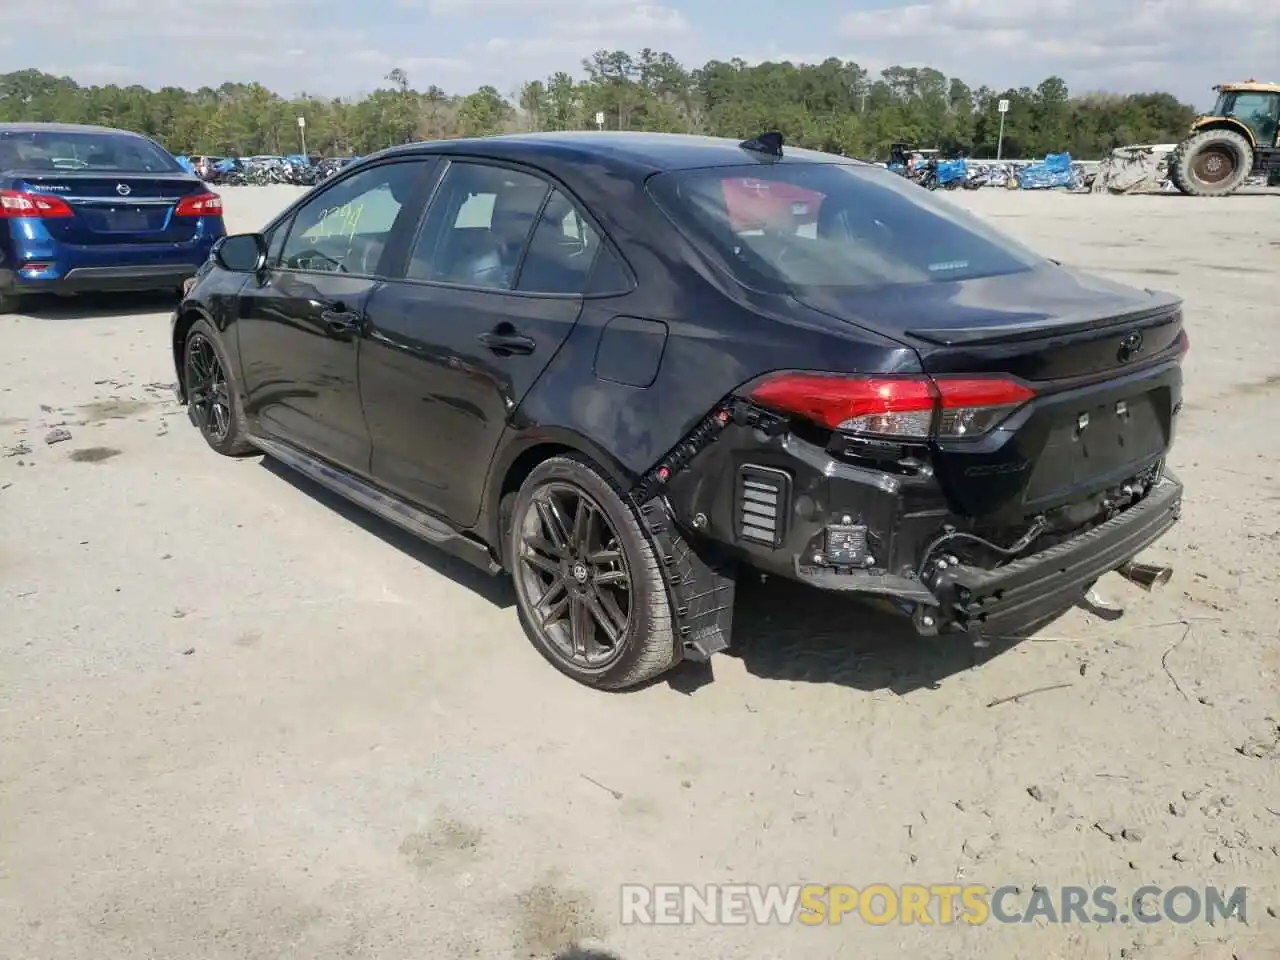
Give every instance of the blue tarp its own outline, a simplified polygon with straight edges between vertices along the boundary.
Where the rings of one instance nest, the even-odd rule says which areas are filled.
[[[195,173],[195,168],[188,156],[184,155],[180,155],[175,157],[177,161],[188,173]]]
[[[937,179],[939,184],[946,184],[958,180],[963,180],[967,174],[967,165],[964,159],[939,161],[936,168]]]
[[[1048,154],[1043,162],[1031,164],[1024,167],[1017,173],[1020,189],[1044,189],[1076,186],[1076,177],[1069,152],[1059,154]]]

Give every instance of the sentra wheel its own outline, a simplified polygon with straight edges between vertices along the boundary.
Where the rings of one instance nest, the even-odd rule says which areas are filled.
[[[555,457],[537,466],[520,489],[512,513],[509,552],[521,621],[532,643],[557,669],[584,684],[611,690],[636,686],[663,673],[676,662],[669,601],[656,558],[632,510],[597,469],[587,461],[572,457]]]
[[[219,342],[207,322],[200,320],[193,324],[187,336],[184,351],[184,379],[188,400],[189,415],[212,449],[227,456],[241,456],[254,451],[247,441],[227,360]]]

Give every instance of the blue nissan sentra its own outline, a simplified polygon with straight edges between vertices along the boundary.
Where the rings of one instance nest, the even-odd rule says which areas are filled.
[[[104,127],[49,123],[0,123],[0,313],[14,311],[24,294],[170,290],[178,294],[208,256],[214,243],[225,234],[222,200],[155,141],[135,133]]]

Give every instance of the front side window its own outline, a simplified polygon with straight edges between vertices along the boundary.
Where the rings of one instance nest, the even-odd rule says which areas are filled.
[[[550,184],[538,177],[511,169],[470,162],[452,162],[439,187],[410,256],[406,276],[412,279],[502,290],[512,290],[526,245],[550,192]]]
[[[412,191],[421,167],[416,161],[384,164],[364,170],[322,191],[298,210],[284,245],[280,264],[283,268],[313,272],[335,272],[366,276],[377,276],[382,255],[394,226]]]
[[[51,171],[58,170],[112,173],[184,173],[184,168],[157,144],[141,137],[109,132],[62,132],[40,131],[0,131],[0,171]]]
[[[743,285],[766,292],[795,293],[814,288],[854,288],[967,280],[1029,271],[1047,261],[948,202],[883,168],[835,163],[784,163],[765,168],[722,167],[659,174],[649,180],[648,191],[679,231],[721,263]]]

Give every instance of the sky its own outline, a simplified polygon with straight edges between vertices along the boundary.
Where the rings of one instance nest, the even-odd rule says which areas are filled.
[[[22,7],[19,30],[0,33],[0,73],[31,67],[84,82],[188,86],[257,80],[283,95],[357,96],[382,85],[391,68],[401,67],[418,89],[433,84],[458,93],[489,83],[505,93],[558,70],[580,73],[580,61],[599,48],[669,51],[689,67],[714,59],[819,61],[832,56],[856,62],[876,72],[889,65],[931,66],[976,86],[1019,87],[1056,73],[1074,92],[1167,90],[1202,108],[1212,102],[1214,83],[1250,78],[1280,81],[1280,4],[1273,0],[811,0],[777,4],[762,0],[190,0],[41,0]]]

